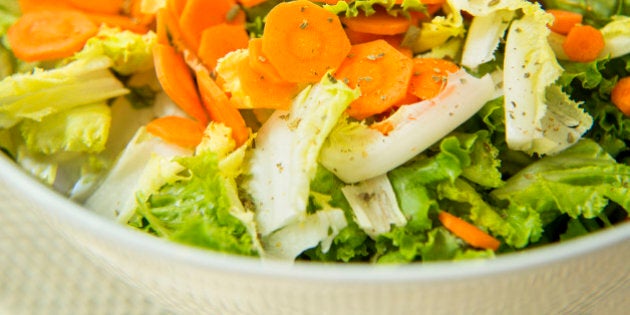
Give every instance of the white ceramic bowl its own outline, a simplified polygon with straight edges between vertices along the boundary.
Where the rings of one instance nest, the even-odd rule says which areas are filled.
[[[214,253],[178,245],[146,235],[100,217],[72,202],[33,179],[0,153],[0,186],[11,191],[19,207],[36,211],[103,267],[133,286],[151,294],[155,300],[184,314],[473,314],[621,314],[629,308],[630,286],[630,222],[562,244],[551,245],[519,253],[504,255],[492,260],[383,266],[298,263],[294,265],[275,263],[263,263],[257,260]]]

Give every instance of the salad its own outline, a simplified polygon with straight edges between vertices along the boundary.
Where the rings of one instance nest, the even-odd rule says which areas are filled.
[[[88,1],[1,0],[0,11],[0,148],[9,158],[48,185],[88,209],[137,230],[180,243],[216,251],[268,259],[337,262],[402,263],[485,258],[567,240],[624,223],[630,211],[630,5],[628,1],[419,0],[289,1],[267,0],[134,0]]]

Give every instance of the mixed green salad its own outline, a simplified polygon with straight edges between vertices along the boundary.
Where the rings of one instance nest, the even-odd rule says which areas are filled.
[[[277,1],[216,1],[229,4],[228,23],[242,15],[240,26],[250,41],[261,39],[264,53],[269,14],[291,2],[306,3],[303,8],[326,11],[325,18],[357,36],[354,19],[380,14],[410,21],[402,34],[371,34],[369,42],[398,39],[396,53],[404,53],[410,66],[418,58],[444,59],[457,67],[439,80],[439,94],[424,99],[415,96],[373,114],[357,114],[357,100],[368,92],[330,67],[317,74],[317,80],[295,80],[281,86],[294,92],[284,106],[256,106],[261,96],[249,89],[240,64],[255,52],[252,47],[236,48],[217,59],[214,68],[198,59],[183,17],[179,31],[161,19],[166,9],[194,19],[187,8],[200,1],[122,1],[116,15],[134,18],[133,3],[147,20],[145,31],[104,23],[70,56],[25,61],[15,49],[20,44],[9,36],[13,25],[28,14],[25,7],[38,1],[0,1],[0,147],[4,154],[52,188],[99,214],[158,237],[211,250],[266,259],[336,262],[402,263],[485,258],[567,240],[624,223],[630,212],[630,111],[611,101],[611,95],[630,74],[630,1],[431,0]],[[239,141],[232,126],[208,108],[208,122],[196,118],[162,80],[156,47],[171,47],[185,61],[186,78],[220,87],[219,98],[210,92],[218,107],[232,104],[245,122],[248,134]],[[601,35],[603,45],[590,60],[577,59],[563,47],[570,36],[550,29],[557,17],[552,10],[575,13],[582,19],[572,27],[588,26]],[[149,125],[157,119],[176,116],[200,123],[199,141],[187,146],[176,140],[186,127],[151,132]],[[343,58],[350,59],[362,52],[351,39]],[[271,103],[281,92],[269,89],[261,102]],[[619,97],[629,107],[630,83]],[[298,30],[317,26],[304,18]],[[365,56],[371,62],[385,57],[384,53]]]

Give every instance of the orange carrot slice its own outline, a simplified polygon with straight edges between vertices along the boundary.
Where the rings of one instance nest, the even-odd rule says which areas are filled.
[[[79,11],[71,10],[35,10],[27,13],[23,15],[8,29],[7,34],[10,45],[13,51],[18,58],[26,61],[31,61],[52,60],[71,56],[76,52],[81,50],[87,40],[98,32],[97,26],[84,14]]]
[[[153,120],[146,125],[146,131],[164,140],[164,141],[188,148],[194,148],[200,143],[203,137],[205,126],[194,120],[177,116],[164,116]]]
[[[202,34],[206,28],[223,23],[244,25],[245,19],[245,15],[234,0],[215,0],[211,1],[205,0],[188,0],[185,5],[179,19],[179,25],[186,43],[193,52],[198,51]]]
[[[171,12],[175,16],[179,17],[182,13],[186,4],[187,0],[167,0],[167,7]]]
[[[197,71],[196,78],[202,101],[211,119],[216,122],[222,123],[232,129],[232,136],[236,143],[237,147],[245,143],[249,136],[249,131],[243,118],[238,109],[233,107],[225,93],[209,75],[209,73],[201,71]]]
[[[568,34],[571,29],[576,25],[582,23],[583,18],[582,14],[570,11],[555,9],[549,9],[545,11],[553,15],[554,19],[553,23],[548,27],[553,31],[564,35]]]
[[[200,44],[197,54],[205,66],[211,71],[216,67],[217,61],[228,53],[243,48],[247,48],[249,43],[249,36],[245,29],[240,25],[231,25],[226,23],[222,23],[206,28],[202,34]]]
[[[473,225],[445,211],[439,211],[438,218],[443,225],[447,229],[457,236],[464,240],[467,243],[474,247],[486,249],[490,249],[496,251],[500,245],[500,241]]]
[[[278,72],[269,61],[267,57],[263,54],[262,49],[262,38],[254,38],[250,40],[248,45],[249,59],[249,64],[253,71],[259,74],[266,80],[276,83],[286,82],[282,78]]]
[[[250,102],[244,103],[244,99],[236,99],[232,97],[232,101],[234,105],[240,108],[260,108],[283,109],[288,109],[291,105],[293,99],[300,91],[298,84],[285,81],[277,82],[272,81],[261,75],[250,67],[248,55],[239,59],[235,59],[232,66],[234,67],[240,82],[240,87],[244,95],[248,97]]]
[[[626,116],[630,116],[630,77],[624,77],[617,82],[614,87],[611,93],[611,99],[612,103],[622,111]]]
[[[414,95],[423,100],[435,97],[443,88],[446,84],[446,79],[449,73],[453,73],[459,70],[458,66],[452,62],[443,59],[431,58],[413,58],[413,74],[410,81],[409,92]]]
[[[572,27],[567,35],[565,40],[562,45],[564,52],[570,60],[578,62],[587,62],[594,61],[605,46],[605,42],[602,33],[597,29],[589,25],[583,25],[579,24]]]
[[[181,55],[171,46],[157,43],[153,50],[156,75],[165,93],[186,113],[204,125],[209,121],[200,100],[194,80],[188,66]]]
[[[266,24],[262,39],[262,51],[283,79],[290,82],[318,82],[327,71],[338,67],[344,59],[350,49],[350,43],[337,16],[329,11],[309,1],[300,0],[280,3],[269,12],[266,18]]]
[[[413,61],[383,40],[376,41],[355,45],[351,49],[347,57],[336,72],[335,77],[345,82],[352,88],[359,87],[361,91],[361,96],[351,103],[347,111],[350,116],[360,120],[376,114],[380,114],[407,97],[407,89],[412,75]]]

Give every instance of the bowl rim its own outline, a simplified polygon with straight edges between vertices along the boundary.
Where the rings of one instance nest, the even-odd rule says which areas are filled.
[[[363,282],[384,284],[393,282],[400,283],[451,280],[480,277],[530,269],[598,251],[630,240],[630,222],[625,222],[615,227],[602,230],[589,235],[564,242],[551,244],[519,252],[502,254],[492,259],[469,260],[453,262],[430,262],[395,265],[389,265],[298,262],[294,263],[264,260],[210,251],[174,243],[133,229],[99,215],[50,188],[15,163],[4,154],[0,152],[0,183],[5,182],[8,189],[25,196],[32,196],[29,201],[47,209],[38,213],[69,224],[72,228],[93,234],[111,243],[123,244],[137,254],[163,261],[171,261],[177,265],[246,275],[308,281]]]

